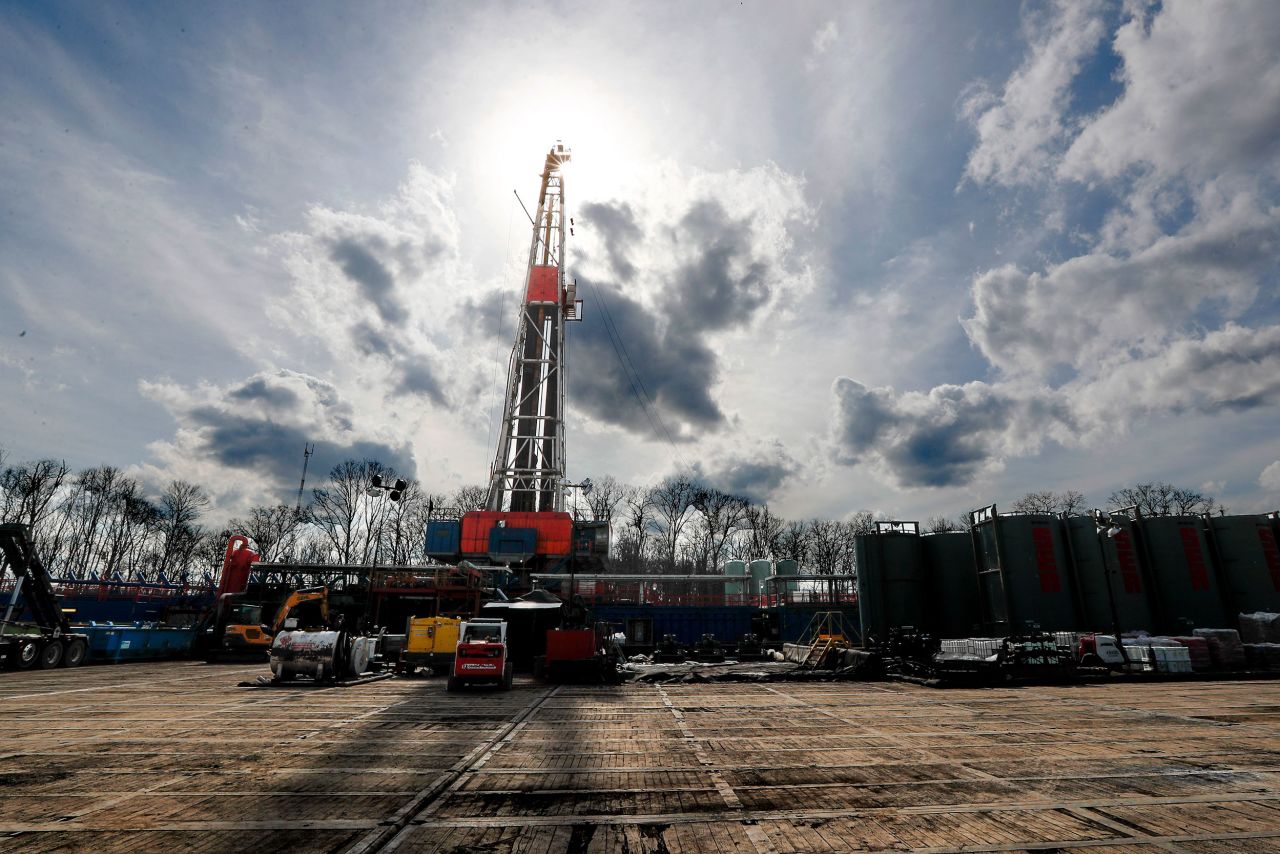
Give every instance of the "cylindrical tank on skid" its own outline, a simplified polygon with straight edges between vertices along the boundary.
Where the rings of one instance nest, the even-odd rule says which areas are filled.
[[[746,577],[747,569],[745,561],[739,560],[728,560],[723,565],[723,574],[727,577],[741,579]],[[726,582],[724,590],[727,596],[741,596],[744,592],[744,581],[736,581]]]
[[[376,651],[377,638],[364,636],[352,637],[341,631],[281,631],[275,638],[270,653],[270,667],[275,681],[287,681],[300,676],[319,681],[335,680],[359,676],[367,671]]]
[[[773,565],[770,560],[752,560],[749,565],[750,583],[748,587],[748,592],[754,595],[763,595],[774,591],[766,589],[765,580],[773,574]]]

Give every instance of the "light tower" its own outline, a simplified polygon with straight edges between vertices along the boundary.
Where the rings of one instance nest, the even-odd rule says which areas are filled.
[[[564,324],[582,318],[575,285],[565,277],[565,251],[566,225],[563,166],[570,161],[570,150],[558,141],[546,155],[536,213],[532,218],[532,235],[517,331],[509,363],[503,415],[494,463],[491,469],[486,507],[490,511],[525,512],[564,511],[565,454],[564,399]]]

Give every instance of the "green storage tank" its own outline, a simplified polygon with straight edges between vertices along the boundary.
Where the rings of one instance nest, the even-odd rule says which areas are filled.
[[[774,563],[774,574],[779,577],[792,577],[800,575],[800,569],[799,562],[793,559],[783,559]],[[775,582],[774,586],[779,593],[792,593],[797,589],[798,585],[779,582]]]
[[[766,589],[765,580],[773,574],[773,565],[771,561],[762,559],[750,561],[749,568],[750,581],[747,592],[751,595],[762,595],[773,591]]]
[[[920,538],[921,553],[928,585],[929,598],[933,604],[930,610],[932,619],[928,625],[931,632],[941,638],[962,638],[978,635],[981,629],[978,581],[971,536],[964,532],[946,532],[925,535]]]
[[[858,607],[864,642],[870,637],[883,641],[891,628],[903,626],[923,627],[931,623],[928,611],[929,593],[922,559],[921,538],[917,533],[884,532],[854,536],[854,548],[857,571]]]
[[[1261,514],[1209,517],[1211,540],[1220,569],[1229,608],[1228,617],[1257,611],[1280,612],[1280,554],[1271,520]],[[1228,625],[1236,625],[1233,619]]]
[[[1189,634],[1193,628],[1223,628],[1237,625],[1233,614],[1229,620],[1211,556],[1204,520],[1197,516],[1141,517],[1135,527],[1154,585],[1157,631],[1171,634]]]
[[[984,621],[987,631],[994,635],[1012,634],[1035,629],[1047,631],[1072,631],[1079,624],[1069,557],[1057,516],[1041,514],[998,515],[993,508],[975,520],[973,532]]]
[[[747,573],[746,562],[741,560],[728,560],[723,565],[723,573],[726,577],[744,579]],[[734,582],[726,582],[725,587],[725,594],[731,596],[743,596],[745,589],[745,582],[741,580]]]
[[[1112,525],[1120,530],[1113,536],[1099,535],[1096,521],[1090,516],[1077,516],[1064,519],[1079,588],[1081,609],[1079,629],[1083,631],[1114,632],[1118,621],[1120,632],[1143,630],[1154,631],[1155,627],[1150,599],[1150,584],[1144,574],[1135,543],[1131,520],[1115,519]]]

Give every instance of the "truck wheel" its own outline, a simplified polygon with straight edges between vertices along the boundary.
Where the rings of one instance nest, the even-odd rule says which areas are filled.
[[[62,666],[70,668],[80,666],[84,661],[87,655],[87,643],[81,639],[74,639],[67,646],[62,659]]]
[[[14,654],[14,665],[21,670],[31,669],[40,660],[41,645],[39,639],[25,639],[18,642]]]
[[[513,667],[509,662],[504,669],[504,673],[502,683],[502,690],[510,690],[513,683]]]
[[[458,677],[450,675],[446,684],[446,692],[455,692],[461,689],[462,683]]]
[[[40,652],[40,665],[42,669],[56,669],[63,659],[64,647],[60,640],[55,639],[48,641]]]

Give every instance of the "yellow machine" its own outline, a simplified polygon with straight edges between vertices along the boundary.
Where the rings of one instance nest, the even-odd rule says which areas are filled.
[[[221,642],[214,645],[209,654],[210,660],[231,657],[265,657],[271,648],[275,635],[284,627],[294,609],[305,603],[319,602],[319,625],[327,624],[329,618],[328,589],[322,586],[292,591],[280,606],[271,625],[267,626],[261,622],[262,605],[236,604],[230,609],[227,621],[221,633]]]
[[[454,662],[462,621],[458,619],[439,617],[409,618],[406,633],[405,644],[401,654],[401,670],[407,675],[413,674],[418,668],[429,669],[435,675],[442,675],[449,672]]]

